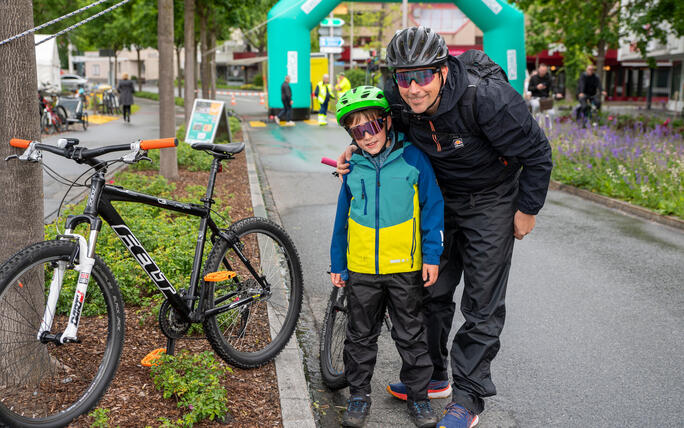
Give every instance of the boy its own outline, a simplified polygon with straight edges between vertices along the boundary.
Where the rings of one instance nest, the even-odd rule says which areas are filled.
[[[432,411],[427,394],[432,369],[422,311],[422,289],[433,284],[437,278],[439,262],[443,247],[443,201],[434,173],[426,156],[406,140],[403,134],[392,129],[388,103],[381,89],[369,86],[361,86],[346,92],[337,103],[337,119],[362,150],[351,157],[350,173],[344,176],[339,198],[331,247],[331,280],[336,287],[347,287],[348,321],[344,351],[345,375],[350,385],[349,405],[343,417],[342,426],[363,427],[370,409],[370,383],[377,353],[377,340],[386,306],[393,324],[392,335],[402,360],[401,379],[407,386],[407,408],[412,421],[419,427],[434,427],[438,419]]]

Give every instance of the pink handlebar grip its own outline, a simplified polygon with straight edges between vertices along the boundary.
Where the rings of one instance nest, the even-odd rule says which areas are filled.
[[[334,160],[326,157],[322,157],[321,159],[321,163],[337,168],[337,161]]]

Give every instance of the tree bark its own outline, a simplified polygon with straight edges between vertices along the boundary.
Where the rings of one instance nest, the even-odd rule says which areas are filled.
[[[159,101],[160,123],[160,138],[175,137],[175,112],[173,78],[174,74],[174,50],[173,37],[174,27],[173,0],[158,0],[158,39],[159,61]],[[177,161],[176,148],[161,149],[160,158],[160,174],[168,179],[177,179],[179,175]]]
[[[137,68],[138,72],[137,79],[138,87],[138,91],[142,91],[142,80],[143,82],[142,75],[142,65],[140,57],[140,53],[141,49],[137,47],[136,46],[137,60]]]
[[[30,35],[12,41],[0,47],[0,142],[0,197],[2,201],[0,205],[0,264],[27,245],[44,239],[43,177],[40,165],[35,163],[20,162],[16,160],[5,162],[4,158],[10,155],[20,155],[23,150],[9,146],[9,139],[14,138],[40,140],[37,94],[37,78],[34,43],[34,37]],[[11,1],[0,1],[0,41],[33,27],[33,9],[31,0],[15,0]],[[17,314],[5,313],[0,322],[0,343],[12,343],[14,335],[18,334],[19,326],[9,320],[20,319],[31,312],[23,310],[22,302],[10,302],[2,308],[10,312],[16,310]],[[43,299],[43,282],[41,277],[33,283],[24,285],[30,287],[37,302]],[[27,374],[19,363],[13,371],[18,379],[30,380]],[[13,351],[8,351],[10,355],[2,355],[5,363],[20,359],[22,355],[12,355]],[[10,373],[5,366],[2,373]]]
[[[212,16],[211,21],[212,22],[210,35],[209,36],[209,49],[210,55],[209,68],[209,72],[211,84],[210,89],[210,95],[211,99],[216,99],[216,48],[217,44],[216,29],[216,24],[215,17]]]
[[[210,59],[208,55],[208,45],[209,39],[207,26],[208,24],[208,11],[205,5],[199,8],[200,12],[200,72],[201,76],[200,76],[202,91],[202,97],[208,99],[210,95],[210,71],[209,67]]]
[[[178,96],[180,98],[182,97],[183,75],[184,74],[181,67],[181,53],[180,55],[181,47],[177,45],[175,49],[176,57],[177,80],[177,84]]]
[[[195,16],[195,0],[185,0],[184,38],[185,53],[184,84],[185,93],[184,96],[184,102],[185,122],[187,127],[189,122],[195,97],[194,86],[196,82],[195,65],[196,61],[195,38],[195,30],[194,26]]]

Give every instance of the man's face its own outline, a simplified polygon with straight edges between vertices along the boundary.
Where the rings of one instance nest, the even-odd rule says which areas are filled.
[[[286,76],[285,78],[285,82],[288,83],[290,82],[290,76]]]
[[[428,112],[427,110],[439,95],[442,82],[446,81],[448,70],[447,66],[442,66],[430,82],[422,86],[418,84],[415,80],[411,80],[409,86],[406,88],[401,87],[401,85],[397,85],[401,96],[415,114],[419,114],[426,113],[430,114],[435,112],[439,106],[438,102],[433,105]],[[394,72],[399,73],[409,71],[432,70],[436,67],[426,67],[415,69],[398,69]],[[439,77],[440,73],[442,78]]]
[[[587,75],[591,76],[594,72],[595,70],[594,66],[588,66],[586,69]]]
[[[540,77],[544,77],[548,70],[548,67],[546,66],[541,66],[539,67],[539,71],[538,73]]]
[[[325,84],[329,83],[329,77],[325,76],[323,78],[323,83]]]

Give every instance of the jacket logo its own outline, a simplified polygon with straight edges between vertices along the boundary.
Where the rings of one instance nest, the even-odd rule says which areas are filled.
[[[454,148],[457,149],[459,149],[463,147],[464,145],[463,141],[459,138],[455,138],[452,143]]]

